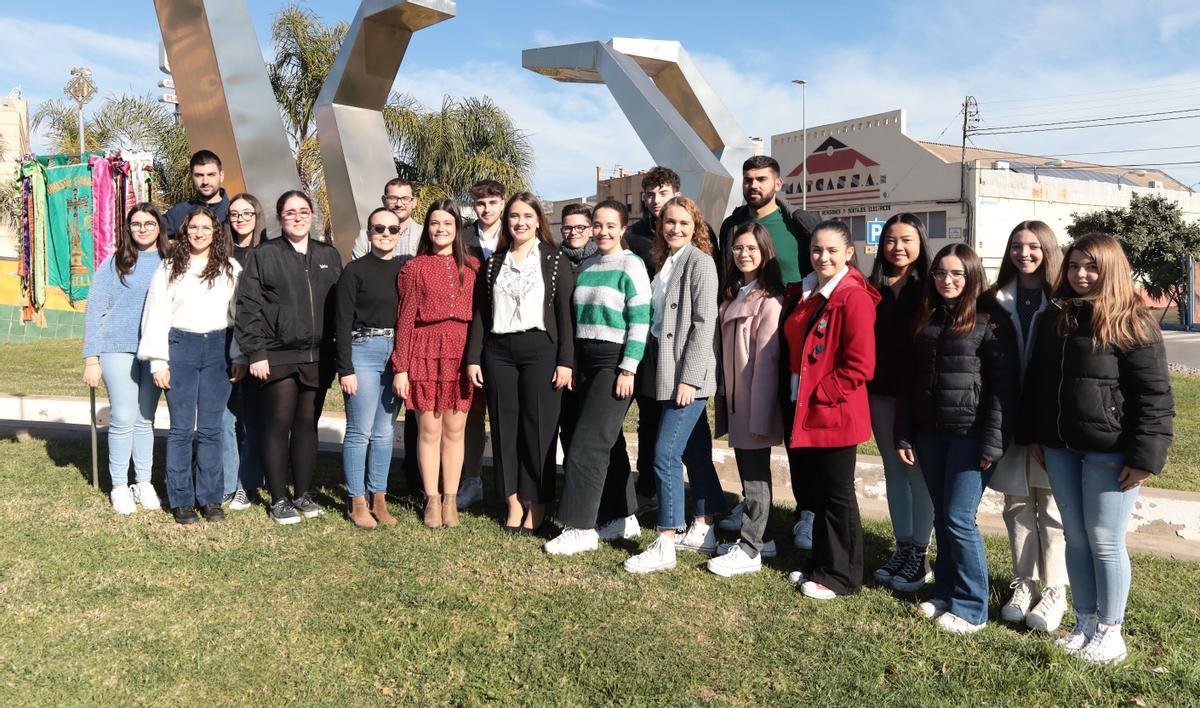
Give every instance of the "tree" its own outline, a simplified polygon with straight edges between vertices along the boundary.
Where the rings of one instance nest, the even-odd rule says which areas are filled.
[[[1200,224],[1185,222],[1180,204],[1157,195],[1140,196],[1134,193],[1127,208],[1108,209],[1088,214],[1072,214],[1074,221],[1067,229],[1073,239],[1091,232],[1109,233],[1116,237],[1126,252],[1136,279],[1141,283],[1147,294],[1154,298],[1168,297],[1178,305],[1181,321],[1186,321],[1188,274],[1186,270],[1189,260],[1200,256]]]

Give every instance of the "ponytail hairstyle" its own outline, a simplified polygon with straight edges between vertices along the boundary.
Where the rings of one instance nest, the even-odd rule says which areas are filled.
[[[623,250],[628,250],[629,246],[623,231],[628,227],[629,213],[628,207],[624,203],[611,198],[599,202],[595,207],[591,209],[591,220],[595,223],[598,219],[598,212],[602,209],[606,209],[613,210],[617,215],[619,224],[622,230],[622,235],[620,239],[620,245]],[[566,209],[564,209],[564,219],[566,215]]]
[[[852,232],[847,224],[843,221],[834,219],[823,221],[816,225],[811,232],[812,235],[809,242],[810,246],[810,250],[807,256],[811,259],[811,247],[812,241],[819,232],[828,230],[837,233],[841,238],[846,248],[851,249],[851,255],[847,262],[849,267],[858,268],[857,255],[857,251],[854,247]]]
[[[772,297],[782,295],[785,290],[782,280],[781,270],[769,231],[756,220],[741,225],[736,229],[729,243],[730,251],[725,277],[725,286],[722,296],[722,302],[730,302],[736,298],[742,285],[742,274],[736,265],[732,249],[737,239],[746,234],[754,235],[761,257],[761,263],[757,277],[758,287],[764,290],[767,296]]]
[[[656,263],[656,267],[660,269],[670,254],[670,249],[666,242],[663,228],[666,210],[673,207],[684,209],[692,220],[694,227],[692,242],[699,250],[712,257],[714,249],[708,226],[698,205],[691,199],[682,195],[677,195],[664,204],[656,221],[656,233],[654,242],[651,249],[651,254]]]
[[[1135,290],[1132,269],[1120,244],[1111,234],[1093,232],[1080,237],[1071,244],[1062,260],[1056,295],[1067,302],[1087,302],[1092,304],[1092,328],[1093,350],[1097,351],[1109,346],[1119,349],[1131,349],[1146,346],[1159,340],[1161,335],[1148,310]],[[1079,253],[1094,261],[1100,277],[1085,294],[1077,294],[1069,282],[1069,262],[1072,253]],[[1057,330],[1060,335],[1066,335],[1077,326],[1073,307],[1062,307],[1057,318]]]
[[[1039,243],[1043,260],[1037,272],[1043,277],[1043,292],[1048,299],[1054,296],[1062,269],[1063,253],[1053,230],[1046,223],[1036,220],[1025,220],[1016,225],[1010,233],[1004,249],[1004,256],[1001,263],[996,281],[992,288],[993,294],[1017,279],[1018,272],[1011,258],[1011,248],[1017,236],[1023,231],[1028,231],[1035,235]]]
[[[187,272],[190,262],[190,241],[188,231],[192,221],[199,217],[207,217],[211,222],[213,229],[212,240],[207,262],[199,277],[206,282],[211,289],[217,277],[223,275],[229,278],[233,277],[231,259],[233,250],[232,241],[228,232],[216,218],[212,211],[204,206],[195,206],[190,209],[180,225],[178,233],[184,237],[175,244],[169,259],[171,267],[170,282],[176,281]]]
[[[476,270],[469,260],[463,232],[463,221],[460,210],[453,199],[446,198],[435,200],[428,208],[424,219],[423,230],[417,248],[417,255],[435,255],[436,247],[432,240],[430,228],[431,218],[435,211],[442,211],[450,214],[454,221],[454,239],[451,252],[457,266],[460,289],[463,284],[467,267]]]
[[[942,248],[935,256],[930,267],[930,275],[925,284],[925,293],[913,333],[914,338],[929,324],[935,309],[947,304],[937,290],[936,286],[937,278],[933,276],[945,258],[951,256],[958,258],[963,264],[965,279],[949,328],[950,335],[954,337],[965,337],[973,330],[976,323],[978,307],[982,298],[991,299],[984,294],[988,284],[982,261],[974,250],[962,243],[952,243]]]
[[[128,211],[125,221],[125,229],[118,234],[118,239],[113,256],[115,270],[122,285],[127,285],[126,276],[134,269],[140,253],[140,249],[134,240],[131,225],[133,216],[139,213],[148,214],[154,218],[158,225],[158,235],[155,246],[161,258],[166,261],[170,248],[170,243],[167,237],[167,226],[164,218],[154,205],[149,202],[142,202],[135,205]]]

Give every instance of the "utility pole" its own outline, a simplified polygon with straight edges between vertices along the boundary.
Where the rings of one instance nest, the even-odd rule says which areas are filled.
[[[802,160],[802,210],[807,211],[807,193],[808,189],[807,180],[807,160],[808,156],[807,147],[806,99],[807,80],[797,79],[791,82],[800,85],[802,89],[802,151],[803,155]]]

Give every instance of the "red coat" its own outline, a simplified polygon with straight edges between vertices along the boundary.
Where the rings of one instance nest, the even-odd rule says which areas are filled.
[[[787,443],[789,447],[840,447],[859,444],[868,440],[872,435],[866,384],[873,376],[875,364],[874,321],[879,294],[868,285],[857,269],[851,266],[812,323],[812,314],[820,296],[815,294],[797,305],[786,315],[782,329],[788,352],[788,370],[800,374],[792,428]],[[791,292],[789,300],[798,299],[799,292]]]

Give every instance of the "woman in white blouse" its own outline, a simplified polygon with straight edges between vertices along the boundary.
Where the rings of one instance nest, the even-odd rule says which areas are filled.
[[[187,238],[179,241],[152,279],[144,311],[138,357],[149,362],[155,384],[166,392],[170,419],[166,464],[168,496],[173,515],[177,523],[188,525],[198,522],[197,505],[207,521],[223,520],[222,420],[232,384],[244,376],[244,361],[230,335],[236,289],[241,267],[232,257],[232,240],[207,207],[196,207],[187,213],[178,232]],[[198,440],[193,481],[193,430]]]
[[[506,202],[497,250],[487,261],[476,280],[475,309],[467,347],[468,377],[477,388],[486,384],[497,484],[507,501],[505,530],[511,533],[535,533],[545,519],[545,505],[552,499],[555,482],[554,444],[561,403],[561,390],[572,385],[574,361],[574,325],[572,307],[574,284],[570,263],[553,242],[549,225],[536,196],[520,192]]]

